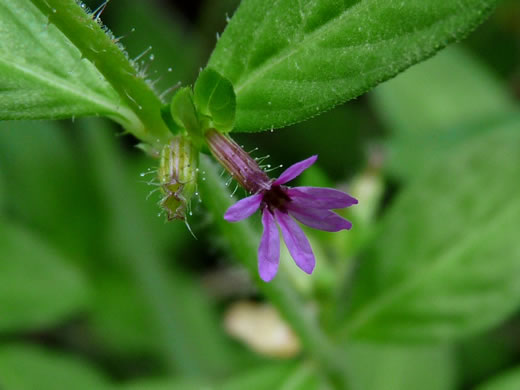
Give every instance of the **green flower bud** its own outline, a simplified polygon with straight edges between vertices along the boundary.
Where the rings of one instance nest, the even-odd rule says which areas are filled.
[[[166,211],[168,220],[179,219],[184,220],[189,203],[196,190],[197,184],[198,162],[198,151],[193,145],[189,138],[182,136],[176,136],[168,144],[164,146],[161,152],[158,176],[163,197],[160,202],[160,206]]]

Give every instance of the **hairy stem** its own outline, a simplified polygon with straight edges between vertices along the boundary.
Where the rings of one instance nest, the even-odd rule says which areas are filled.
[[[170,134],[161,117],[160,113],[161,101],[143,77],[138,72],[119,45],[109,36],[101,26],[99,19],[95,16],[87,14],[83,8],[74,0],[31,0],[47,17],[50,23],[54,24],[80,51],[82,56],[94,65],[134,112],[141,122],[140,126],[125,129],[143,141],[155,145],[162,145],[170,138]]]
[[[200,191],[205,205],[212,216],[221,235],[225,238],[234,257],[242,263],[248,270],[252,278],[266,298],[273,304],[298,335],[311,359],[316,360],[322,371],[326,373],[331,383],[338,389],[347,389],[347,378],[342,357],[321,329],[316,319],[308,309],[298,294],[291,288],[290,283],[283,271],[279,272],[273,281],[266,283],[259,278],[257,267],[257,247],[259,240],[258,234],[247,221],[234,224],[228,222],[223,219],[224,212],[232,203],[228,189],[222,181],[215,165],[207,156],[201,156],[201,166],[204,173],[204,180],[199,181]]]

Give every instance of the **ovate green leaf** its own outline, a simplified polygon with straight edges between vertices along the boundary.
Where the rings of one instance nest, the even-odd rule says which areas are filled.
[[[353,293],[353,307],[342,330],[343,334],[359,338],[406,341],[452,340],[497,326],[520,305],[520,285],[517,278],[520,273],[520,244],[517,234],[520,228],[520,162],[520,117],[514,122],[499,126],[459,146],[431,164],[430,168],[400,195],[386,215],[374,245],[361,262]]]
[[[218,43],[208,64],[232,82],[237,98],[236,131],[252,131],[283,126],[306,119],[361,94],[380,82],[393,76],[411,65],[428,57],[449,43],[464,36],[483,20],[495,4],[496,0],[306,0],[244,0],[241,4]]]
[[[0,85],[0,119],[30,119],[47,118],[51,119],[89,115],[102,115],[109,116],[123,123],[134,120],[135,116],[120,99],[118,95],[90,62],[81,59],[80,53],[54,25],[50,24],[40,11],[29,1],[20,1],[0,0]]]
[[[87,297],[87,288],[86,283],[82,275],[53,249],[29,232],[0,220],[0,330],[8,331],[21,330],[30,330],[52,325],[71,316],[85,308]]]

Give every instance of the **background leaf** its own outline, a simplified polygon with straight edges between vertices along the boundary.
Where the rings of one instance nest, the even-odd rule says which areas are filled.
[[[460,45],[446,49],[430,59],[409,69],[395,78],[375,88],[370,96],[383,122],[392,133],[388,141],[389,156],[387,170],[400,177],[410,177],[420,172],[427,163],[441,154],[475,135],[479,129],[486,129],[484,123],[493,124],[519,107],[514,101],[512,94],[498,78],[476,58]]]
[[[25,330],[32,330],[52,325],[85,309],[87,302],[88,290],[86,282],[79,270],[69,264],[53,249],[24,229],[7,223],[5,220],[0,220],[0,330],[6,331]]]
[[[462,46],[457,44],[442,51],[426,61],[407,70],[393,79],[386,82],[374,89],[371,97],[381,117],[394,134],[407,136],[439,131],[468,123],[477,124],[482,121],[500,117],[516,108],[512,94],[504,86],[496,75]]]
[[[517,279],[520,269],[520,248],[516,233],[520,227],[520,184],[517,179],[520,165],[518,150],[520,144],[519,117],[464,144],[432,163],[428,170],[402,193],[386,215],[374,245],[362,261],[354,288],[353,309],[342,332],[351,336],[385,340],[418,341],[451,340],[490,328],[503,320],[514,311],[520,301],[520,286]]]
[[[17,390],[49,390],[66,389],[89,390],[95,389],[106,390],[110,389],[107,379],[84,361],[70,355],[61,354],[41,348],[21,345],[5,345],[0,347],[0,385],[2,389]]]
[[[257,390],[269,390],[273,389],[288,390],[315,390],[319,389],[319,379],[313,371],[311,367],[307,365],[283,362],[279,361],[268,364],[263,364],[258,367],[252,368],[221,381],[213,381],[210,385],[202,382],[186,381],[182,382],[178,381],[161,379],[136,381],[135,383],[129,383],[117,388],[123,390],[168,390],[172,389],[179,390],[199,390],[203,389],[228,390],[240,390],[244,389]]]
[[[483,385],[478,387],[477,390],[517,390],[520,386],[520,369],[516,368],[505,374],[499,376],[491,380],[487,383]]]
[[[463,37],[484,19],[496,2],[492,0],[427,0],[390,0],[382,3],[374,0],[361,1],[349,0],[248,0],[242,2],[218,43],[209,62],[212,67],[232,82],[237,96],[236,131],[252,131],[283,126],[306,119],[361,94],[380,82],[393,76],[415,63],[426,58],[453,40]]]
[[[353,390],[379,389],[390,390],[447,390],[455,388],[456,369],[455,356],[450,347],[433,345],[427,346],[411,346],[380,344],[354,343],[347,346],[348,358],[350,362],[350,369],[352,377]]]
[[[153,379],[148,380],[141,380],[118,386],[114,390],[158,390],[199,390],[208,388],[206,384],[192,381],[175,380]]]
[[[31,226],[31,231],[43,236],[44,240],[59,248],[68,259],[92,264],[89,258],[91,254],[95,257],[100,239],[99,232],[95,232],[103,218],[103,212],[99,197],[93,189],[93,182],[89,176],[89,167],[77,158],[78,148],[69,136],[70,132],[57,122],[33,121],[9,121],[0,123],[0,162],[1,174],[9,185],[9,193],[4,202],[5,212],[15,219]]]
[[[4,186],[2,174],[0,172],[0,210],[2,210],[4,206]]]
[[[243,389],[262,390],[269,390],[274,388],[288,390],[317,390],[319,388],[319,382],[311,367],[303,364],[299,365],[278,363],[252,369],[233,378],[218,386],[217,389],[222,390],[239,390]]]
[[[41,12],[29,1],[18,1],[0,0],[0,34],[2,38],[0,42],[0,119],[36,119],[47,118],[51,119],[90,115],[101,115],[110,117],[124,124],[138,120],[129,108],[122,102],[117,94],[90,62],[81,59],[80,53],[54,25],[49,24]]]

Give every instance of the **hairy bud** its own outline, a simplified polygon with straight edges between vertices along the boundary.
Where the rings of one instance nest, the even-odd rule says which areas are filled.
[[[161,191],[163,195],[159,205],[166,211],[168,220],[179,219],[184,220],[190,201],[196,190],[198,169],[198,151],[193,145],[189,138],[183,136],[179,136],[172,139],[168,144],[164,146],[161,152],[158,175]]]

